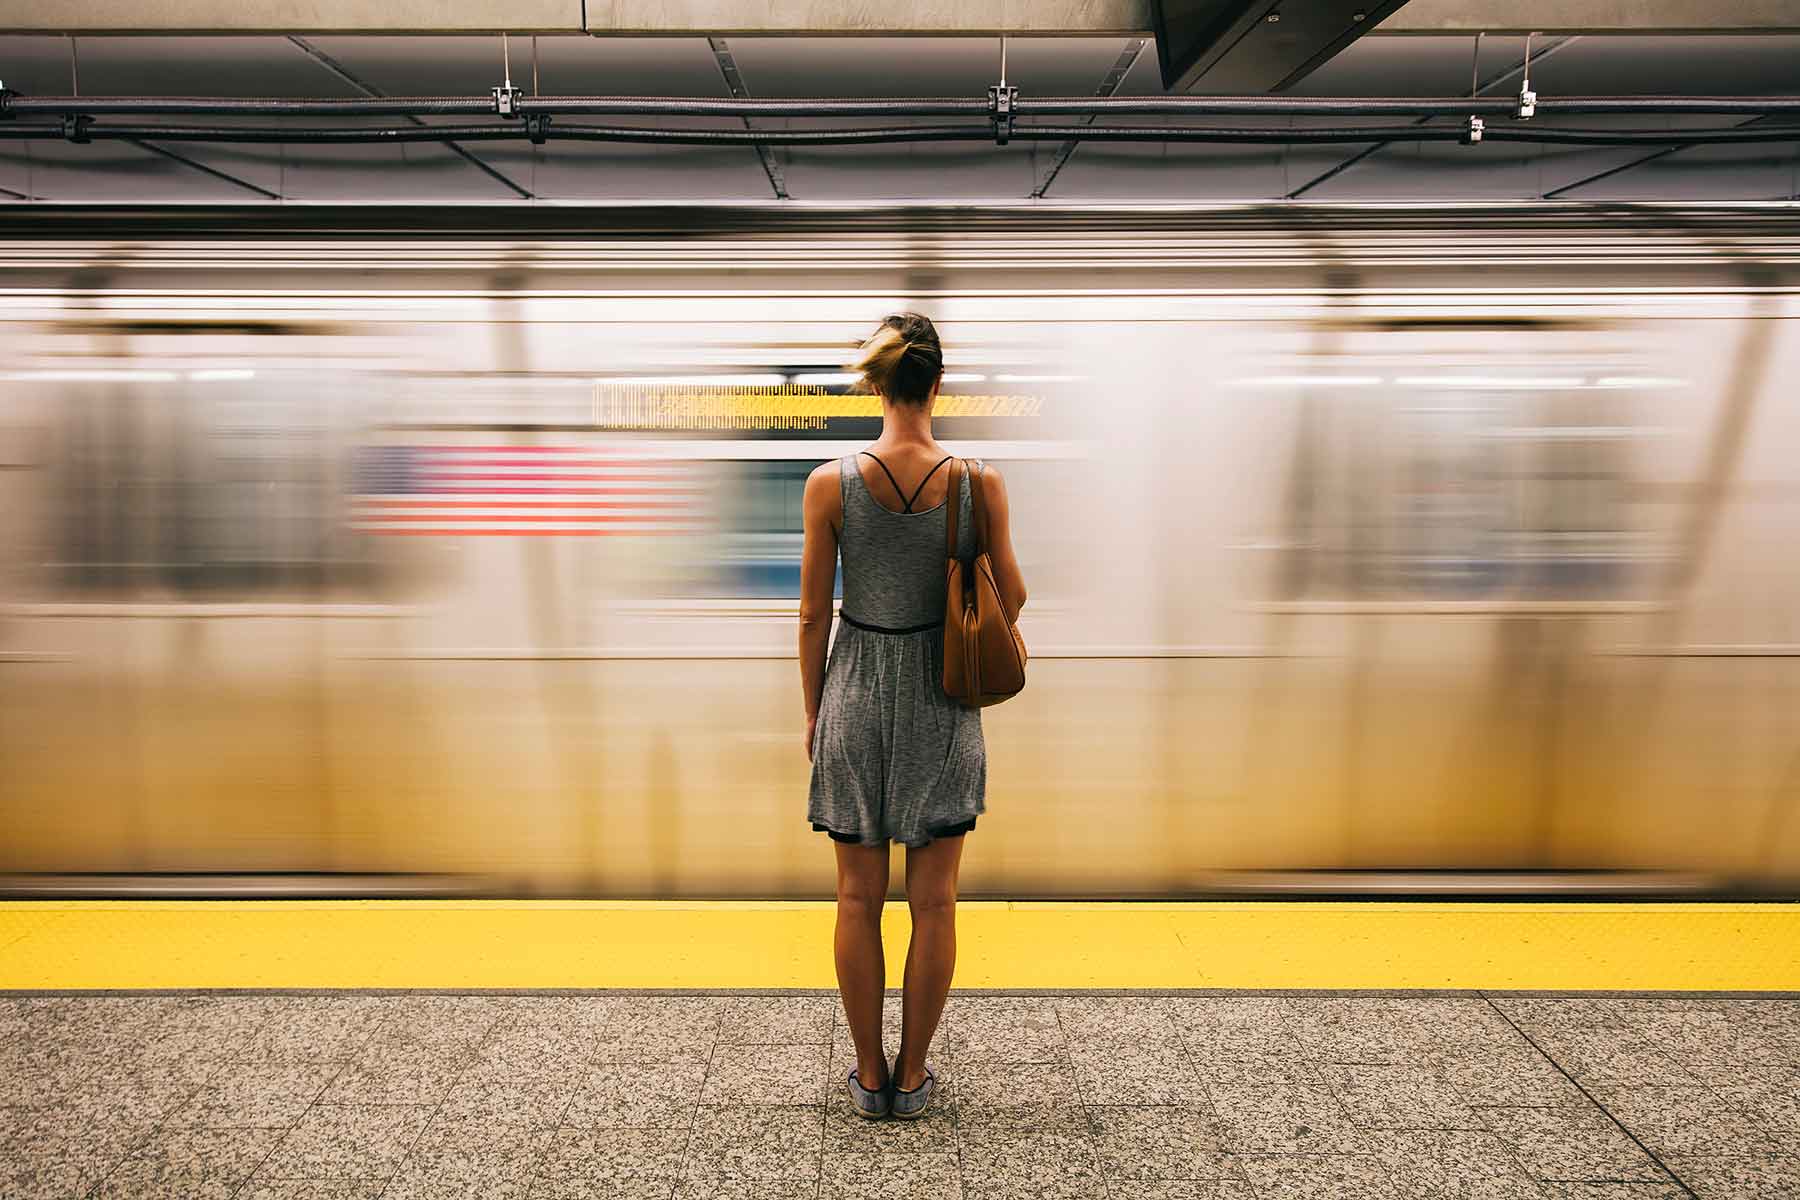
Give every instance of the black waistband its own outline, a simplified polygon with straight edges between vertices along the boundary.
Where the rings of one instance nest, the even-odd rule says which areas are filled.
[[[886,627],[863,622],[853,617],[847,612],[840,610],[839,616],[846,624],[869,631],[887,634],[910,634],[942,627],[941,620],[908,627]]]

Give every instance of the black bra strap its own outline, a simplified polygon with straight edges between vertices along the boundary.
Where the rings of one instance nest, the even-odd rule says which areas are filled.
[[[943,463],[949,461],[951,456],[947,456],[943,459],[939,460],[921,481],[918,487],[907,501],[905,511],[910,512],[914,503],[930,478]]]
[[[895,489],[897,497],[905,501],[905,495],[897,480],[883,461],[872,452],[867,450],[859,452],[868,455],[878,463],[891,482]]]
[[[867,454],[878,463],[893,485],[897,496],[903,500],[904,507],[902,511],[910,514],[914,502],[922,491],[925,484],[943,463],[949,461],[951,456],[947,456],[939,461],[927,474],[908,499],[892,472],[880,458],[872,452],[866,450],[859,453]]]

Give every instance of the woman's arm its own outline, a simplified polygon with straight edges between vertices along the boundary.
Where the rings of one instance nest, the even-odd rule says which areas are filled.
[[[1015,621],[1027,598],[1026,586],[1011,543],[1009,500],[1003,477],[992,464],[985,464],[978,474],[986,513],[986,529],[987,546],[1001,600],[1009,612],[1009,618]]]
[[[832,606],[838,548],[838,527],[842,511],[841,486],[837,476],[841,466],[835,461],[818,466],[808,477],[803,492],[803,548],[801,568],[798,645],[805,717],[804,745],[810,762],[813,750],[813,734],[823,688],[832,619]]]

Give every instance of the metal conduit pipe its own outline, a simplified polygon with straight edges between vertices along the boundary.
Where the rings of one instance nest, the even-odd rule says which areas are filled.
[[[492,115],[497,111],[493,97],[449,98],[266,99],[155,97],[29,97],[14,95],[4,101],[4,111],[19,115],[128,115],[303,116]],[[756,117],[983,116],[989,110],[985,99],[951,99],[789,100],[611,97],[520,97],[512,102],[517,114]]]
[[[1174,96],[1166,97],[1021,97],[1012,104],[1018,115],[1267,115],[1290,116],[1421,116],[1514,115],[1520,106],[1516,94],[1486,97],[1438,98],[1310,98],[1271,96],[1245,97]],[[1590,115],[1632,113],[1800,113],[1800,96],[1762,96],[1544,97],[1540,94],[1535,101],[1537,114]]]
[[[534,127],[515,122],[482,125],[320,128],[227,126],[109,125],[71,118],[75,125],[20,123],[5,130],[6,138],[77,141],[139,139],[225,143],[361,144],[455,141],[553,140],[681,145],[844,145],[944,141],[992,141],[995,133],[985,125],[880,127],[813,130],[671,129],[543,123]],[[1231,128],[1159,126],[1044,125],[1015,127],[1008,137],[1021,141],[1075,140],[1263,144],[1316,144],[1382,141],[1424,143],[1481,140],[1608,146],[1779,142],[1800,140],[1800,126],[1643,131],[1558,129],[1519,125],[1487,127],[1477,139],[1459,127]]]
[[[1150,115],[1215,116],[1512,116],[1519,106],[1516,97],[1414,98],[1167,97],[1081,97],[1020,97],[1009,102],[1013,117]],[[156,97],[32,97],[0,92],[0,116],[198,115],[221,116],[425,116],[494,114],[497,108],[493,97],[311,99]],[[708,116],[732,118],[784,117],[927,117],[988,115],[990,101],[978,98],[804,99],[800,100],[610,97],[520,97],[511,102],[516,115]],[[1542,115],[1655,114],[1800,114],[1800,96],[1723,97],[1717,96],[1539,98],[1535,110]]]
[[[1487,126],[1483,138],[1494,141],[1603,146],[1690,144],[1714,145],[1800,141],[1800,125],[1736,128],[1648,131],[1644,130],[1603,130],[1546,128],[1521,125]]]

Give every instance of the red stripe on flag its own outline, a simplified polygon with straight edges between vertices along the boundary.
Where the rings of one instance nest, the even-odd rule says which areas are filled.
[[[491,488],[447,486],[417,489],[424,493],[474,495],[632,495],[641,496],[645,494],[642,489],[633,487],[580,487],[562,488],[509,486]],[[698,489],[658,489],[661,495],[697,494]]]
[[[453,455],[434,455],[434,459],[443,459],[446,465],[459,468],[468,467],[509,466],[540,467],[551,466],[555,467],[574,466],[609,468],[628,462],[634,466],[643,465],[644,460],[638,459],[629,460],[596,458],[562,459],[552,462],[531,458],[512,458],[472,457],[457,454]],[[440,469],[436,466],[427,466],[428,471]],[[669,473],[674,474],[678,468],[670,468]]]
[[[612,509],[655,508],[690,509],[694,506],[688,501],[651,499],[633,500],[463,500],[363,497],[357,499],[357,505],[363,509],[384,508],[534,508]]]
[[[680,531],[651,529],[641,530],[583,528],[541,529],[475,528],[436,529],[422,528],[364,529],[360,531],[375,536],[655,536],[670,536]]]
[[[626,474],[614,472],[579,472],[563,473],[541,472],[523,472],[511,473],[482,471],[464,472],[435,467],[422,468],[420,474],[435,481],[452,480],[512,481],[516,480],[603,479],[624,482],[660,482],[673,478],[672,473],[648,474]]]
[[[609,452],[593,446],[575,445],[542,446],[522,445],[460,445],[437,445],[417,448],[430,454],[462,454],[471,453],[504,454],[524,453],[531,454],[575,454],[604,455],[610,458],[644,461],[647,456],[626,451]]]
[[[692,515],[679,513],[621,515],[534,513],[465,513],[445,515],[437,513],[399,512],[392,513],[366,512],[358,518],[363,522],[382,521],[434,522],[441,523],[448,520],[463,520],[489,522],[605,522],[616,523],[684,521],[697,523]]]

